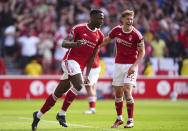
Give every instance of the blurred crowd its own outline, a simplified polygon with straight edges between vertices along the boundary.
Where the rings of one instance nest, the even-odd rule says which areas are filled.
[[[188,58],[188,0],[1,0],[0,4],[0,58],[6,63],[8,62],[16,66],[16,68],[23,69],[23,73],[27,73],[26,68],[27,64],[38,63],[42,66],[40,73],[58,73],[60,68],[60,62],[67,49],[61,48],[62,41],[67,35],[75,24],[81,23],[89,21],[89,14],[91,9],[100,9],[104,12],[105,16],[104,24],[101,30],[106,36],[112,28],[120,23],[120,15],[123,10],[128,9],[134,10],[135,12],[134,26],[144,35],[146,51],[146,64],[149,60],[149,58],[159,58],[170,57],[179,63],[179,67],[181,68],[184,59]],[[100,57],[110,57],[114,56],[114,44],[109,44],[108,46],[104,47],[100,50]]]

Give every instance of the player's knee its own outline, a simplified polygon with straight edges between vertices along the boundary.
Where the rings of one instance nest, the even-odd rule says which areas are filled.
[[[55,94],[54,92],[52,95],[52,96],[55,101],[57,101],[61,96],[60,97],[56,95]]]
[[[62,93],[60,92],[54,92],[54,95],[57,99],[61,97],[62,95]]]
[[[83,84],[78,84],[73,87],[78,91],[79,91],[83,88]]]
[[[115,102],[119,103],[119,102],[123,101],[123,97],[115,97]]]
[[[134,103],[134,101],[133,97],[129,97],[131,98],[128,98],[127,97],[126,102],[132,104],[130,103]]]

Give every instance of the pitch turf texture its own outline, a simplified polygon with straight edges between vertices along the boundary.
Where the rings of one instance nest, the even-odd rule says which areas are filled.
[[[113,100],[101,100],[97,101],[97,113],[94,115],[84,115],[83,112],[84,110],[88,109],[88,104],[86,100],[77,100],[73,102],[69,109],[67,113],[67,121],[69,125],[69,128],[62,127],[57,123],[56,116],[57,112],[60,110],[63,100],[59,100],[53,108],[48,112],[44,115],[38,126],[38,131],[63,131],[61,130],[70,131],[113,131],[117,130],[122,131],[179,131],[188,131],[188,100],[180,100],[176,102],[172,102],[168,100],[135,100],[135,110],[134,115],[135,123],[135,127],[131,129],[123,129],[124,124],[115,129],[109,128],[116,119],[116,114]],[[44,102],[44,100],[32,100],[28,101],[22,100],[0,100],[0,131],[31,131],[32,115],[33,112],[39,109]],[[123,111],[124,119],[126,120],[127,115],[125,111],[125,102]]]

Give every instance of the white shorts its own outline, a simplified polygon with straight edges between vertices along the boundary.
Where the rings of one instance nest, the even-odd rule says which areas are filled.
[[[91,68],[89,75],[89,79],[90,83],[87,85],[91,86],[96,83],[97,83],[101,69],[100,65],[99,67],[95,68]],[[84,75],[86,72],[86,68],[84,68]]]
[[[115,86],[123,86],[125,82],[126,83],[131,84],[135,86],[136,84],[137,75],[138,71],[138,67],[135,73],[130,75],[129,77],[128,75],[128,71],[130,67],[132,64],[115,64],[115,68],[113,76],[113,80],[112,85]]]
[[[68,78],[68,76],[72,76],[77,74],[82,73],[81,70],[80,65],[74,60],[64,60],[64,62],[63,60],[61,64],[62,68],[63,72],[64,72],[61,78],[61,80],[69,79]]]

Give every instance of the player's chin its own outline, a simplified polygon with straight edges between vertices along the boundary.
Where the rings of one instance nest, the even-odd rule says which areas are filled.
[[[97,25],[96,28],[101,28],[102,25]]]

